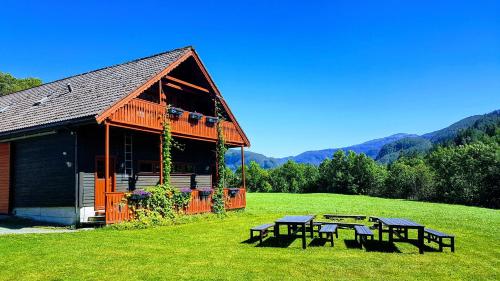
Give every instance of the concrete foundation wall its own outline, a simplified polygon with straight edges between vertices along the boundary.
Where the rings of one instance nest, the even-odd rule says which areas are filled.
[[[80,208],[80,223],[88,222],[89,221],[89,217],[91,217],[95,216],[95,212],[94,207],[84,207]]]
[[[27,218],[32,219],[38,221],[54,223],[65,225],[75,225],[77,222],[77,216],[75,213],[75,208],[71,207],[24,207],[22,208],[21,207],[13,209],[13,214],[19,217]]]

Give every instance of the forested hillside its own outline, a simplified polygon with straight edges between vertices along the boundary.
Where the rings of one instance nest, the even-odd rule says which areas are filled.
[[[364,154],[351,151],[346,154],[343,150],[337,150],[331,157],[324,160],[319,166],[300,163],[290,160],[281,166],[270,169],[263,169],[255,161],[246,166],[246,186],[252,192],[323,192],[349,194],[360,194],[383,197],[462,204],[496,208],[500,208],[500,123],[499,110],[474,120],[467,128],[463,128],[434,143],[425,138],[409,138],[398,140],[399,145],[388,145],[384,150],[390,155],[395,151],[410,151],[414,149],[415,153],[401,153],[387,165],[379,163]],[[227,183],[231,186],[241,186],[241,166],[236,173],[228,170]]]
[[[386,164],[395,161],[398,157],[412,155],[422,155],[428,152],[433,146],[453,143],[457,137],[465,130],[471,129],[475,128],[476,131],[481,130],[486,130],[486,127],[500,120],[500,109],[487,114],[472,116],[461,120],[443,129],[417,137],[401,139],[383,146],[375,159],[379,162]]]

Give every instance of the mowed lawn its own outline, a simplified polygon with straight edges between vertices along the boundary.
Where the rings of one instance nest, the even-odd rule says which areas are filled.
[[[246,211],[230,213],[227,218],[221,219],[211,216],[198,216],[183,224],[142,230],[121,230],[105,229],[72,233],[0,236],[0,279],[5,280],[145,280],[172,279],[179,280],[331,280],[335,279],[392,280],[396,279],[447,280],[500,280],[500,211],[481,208],[354,196],[327,194],[248,194]],[[309,248],[302,250],[300,239],[292,241],[269,238],[262,247],[248,241],[249,227],[268,222],[287,214],[318,214],[342,213],[408,218],[436,229],[456,235],[456,252],[451,254],[448,247],[442,252],[433,251],[420,255],[416,246],[398,242],[393,245],[374,243],[370,245],[369,250],[355,248],[353,230],[341,230],[333,248],[319,240],[313,241],[308,237]]]

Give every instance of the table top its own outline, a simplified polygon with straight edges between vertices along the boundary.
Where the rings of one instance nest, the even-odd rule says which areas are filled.
[[[312,215],[303,215],[301,216],[286,216],[277,220],[276,219],[276,223],[307,223],[314,219],[314,216]]]
[[[417,223],[410,220],[405,219],[401,218],[378,218],[379,221],[384,224],[388,226],[392,226],[411,227],[425,227],[422,225]]]

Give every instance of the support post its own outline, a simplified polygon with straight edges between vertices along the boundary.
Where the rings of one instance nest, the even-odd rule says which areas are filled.
[[[245,190],[246,190],[246,186],[245,171],[245,163],[244,148],[245,147],[241,146],[241,158],[242,166],[241,164],[242,170],[242,185]]]
[[[110,188],[109,171],[109,163],[110,165],[109,156],[109,123],[107,122],[105,122],[105,157],[104,161],[105,169],[105,192],[110,192]]]
[[[218,183],[219,172],[218,167],[219,169],[218,164],[218,158],[217,143],[215,143],[215,182]]]

